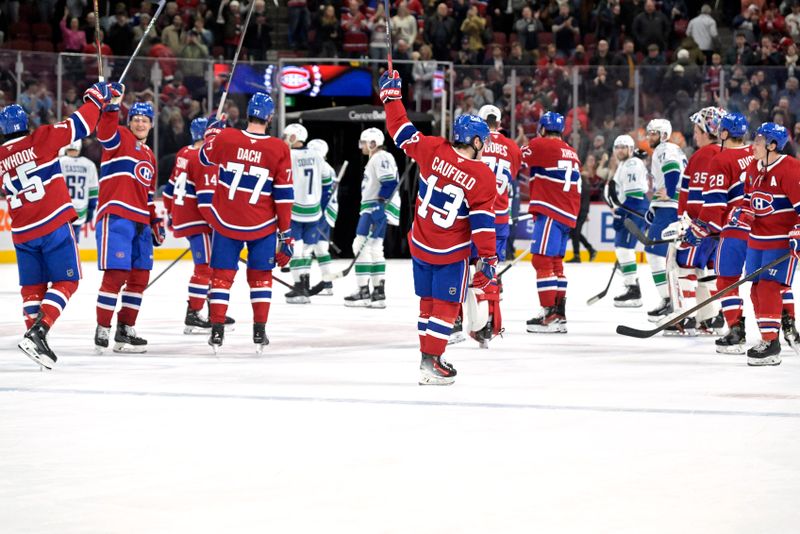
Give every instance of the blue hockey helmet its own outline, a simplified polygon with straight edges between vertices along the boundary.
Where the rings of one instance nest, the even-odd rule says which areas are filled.
[[[489,128],[485,121],[476,115],[468,114],[462,114],[455,119],[453,126],[453,132],[455,143],[471,144],[472,141],[477,135],[484,144],[490,133]]]
[[[747,133],[749,126],[747,119],[743,114],[734,112],[735,113],[729,113],[722,117],[720,122],[719,131],[728,131],[729,135],[734,138],[742,138]]]
[[[208,123],[208,119],[204,117],[198,117],[193,120],[190,125],[190,131],[193,142],[203,139],[205,130],[206,130]]]
[[[133,117],[140,115],[149,118],[152,124],[154,117],[154,113],[152,105],[150,102],[135,102],[131,107],[128,113],[128,123],[130,123]]]
[[[778,151],[782,150],[788,141],[789,137],[788,131],[784,126],[771,122],[765,122],[756,130],[756,136],[764,136],[767,146],[774,142]]]
[[[256,92],[251,98],[247,107],[247,117],[254,117],[266,121],[270,119],[274,111],[274,102],[269,94],[262,92]]]
[[[548,111],[541,116],[539,122],[539,128],[547,132],[553,132],[562,133],[565,127],[565,120],[564,116],[558,113]]]
[[[26,131],[28,130],[28,118],[24,109],[19,104],[12,104],[3,108],[1,117],[2,119],[2,124],[0,127],[5,135],[9,134]]]

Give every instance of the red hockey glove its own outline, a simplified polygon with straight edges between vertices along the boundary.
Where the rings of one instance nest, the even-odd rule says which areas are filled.
[[[690,226],[686,231],[683,237],[684,242],[692,246],[699,246],[702,240],[709,235],[709,232],[703,223],[693,221]]]
[[[99,82],[94,84],[85,91],[83,97],[83,102],[93,102],[101,111],[105,105],[111,103],[112,93],[109,84],[103,82]]]
[[[166,237],[166,233],[163,219],[159,217],[151,220],[150,224],[152,235],[152,241],[154,246],[158,247],[162,245]]]
[[[402,82],[398,72],[394,70],[390,72],[386,70],[381,76],[379,80],[379,95],[381,100],[384,104],[390,101],[401,99],[402,95],[401,90],[402,86]]]
[[[488,287],[492,283],[495,278],[496,272],[496,266],[498,262],[498,257],[495,256],[480,258],[476,266],[476,272],[473,277],[471,284],[473,288],[482,290]]]
[[[281,267],[288,265],[293,255],[293,249],[294,241],[289,232],[290,231],[278,232],[278,251],[276,254],[276,263]]]
[[[789,237],[789,241],[792,253],[795,258],[800,258],[800,224],[795,225],[788,235]]]
[[[208,140],[218,134],[226,127],[227,115],[223,113],[220,119],[211,121],[207,126],[204,135],[204,139]]]
[[[748,229],[755,219],[755,213],[750,207],[740,206],[731,211],[728,218],[728,223],[732,226]]]
[[[125,90],[125,86],[117,82],[111,82],[109,85],[111,93],[111,97],[109,103],[104,107],[104,111],[109,111],[111,112],[119,110],[119,105],[123,98]]]

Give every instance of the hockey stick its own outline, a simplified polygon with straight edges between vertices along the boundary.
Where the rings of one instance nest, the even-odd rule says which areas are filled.
[[[294,289],[294,286],[277,277],[273,274],[272,278],[280,284],[290,289]],[[243,263],[243,264],[247,265],[247,261],[243,258],[239,257],[239,262]]]
[[[98,78],[101,83],[105,81],[103,69],[102,53],[101,48],[100,32],[99,9],[99,0],[94,0],[93,4],[94,8],[95,22],[94,24],[95,28],[95,45],[97,50],[98,68]]]
[[[526,214],[518,215],[519,216],[510,218],[510,222],[515,223],[516,223],[528,220],[533,218],[533,214],[529,213]]]
[[[499,272],[496,274],[496,278],[500,279],[502,275],[506,272],[529,253],[526,251],[517,256],[506,266]]]
[[[157,9],[145,30],[133,53],[130,57],[126,66],[118,81],[122,85],[133,62],[137,56],[144,42],[166,4],[166,0],[159,0]]]
[[[647,330],[642,330],[622,325],[618,325],[616,331],[619,334],[642,339],[651,337],[669,327],[677,324],[707,305],[721,298],[739,287],[745,283],[751,281],[756,278],[762,273],[789,259],[793,253],[788,253],[749,274],[740,280],[724,289],[700,303],[663,323],[655,329]]]
[[[188,253],[190,252],[191,248],[187,248],[160,273],[153,279],[148,283],[145,289],[147,289],[150,287],[160,278],[168,271],[180,260]]]
[[[647,237],[636,224],[632,219],[626,218],[623,223],[625,227],[638,241],[646,246],[652,246],[672,243],[676,240],[669,240],[663,239],[657,240],[653,240]]]
[[[390,4],[389,0],[384,0],[385,20],[386,34],[387,56],[389,74],[393,72],[392,49],[391,31],[390,20]]]
[[[239,56],[243,43],[256,2],[252,0],[248,12],[236,51],[234,57],[229,78],[224,91],[221,97],[216,114],[216,121],[221,120],[223,107],[228,95],[233,79]]]
[[[596,295],[587,300],[587,305],[592,305],[600,300],[605,297],[609,290],[616,273],[619,267],[618,261],[614,264],[612,272],[605,289]]]

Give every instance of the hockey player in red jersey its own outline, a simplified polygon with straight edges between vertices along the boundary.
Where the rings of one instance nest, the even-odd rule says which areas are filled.
[[[28,329],[18,347],[42,367],[50,369],[58,359],[47,343],[48,332],[77,288],[81,275],[80,260],[75,236],[71,224],[77,217],[71,201],[58,158],[58,152],[63,146],[92,134],[104,107],[120,100],[122,96],[104,83],[97,83],[84,92],[84,104],[64,121],[51,125],[41,126],[29,135],[27,114],[19,105],[12,105],[2,109],[2,128],[6,140],[0,148],[0,171],[3,175],[3,192],[7,200],[11,221],[11,231],[17,259],[25,322]]]
[[[100,169],[98,212],[96,218],[96,233],[99,270],[104,271],[96,305],[97,323],[95,335],[95,349],[100,353],[108,347],[111,323],[118,299],[121,294],[121,307],[117,315],[117,326],[114,336],[114,352],[142,353],[146,351],[147,341],[137,335],[134,328],[153,263],[153,247],[161,245],[165,237],[164,222],[156,215],[154,201],[155,185],[157,181],[155,156],[146,141],[153,124],[154,115],[151,103],[137,102],[129,109],[126,127],[119,124],[119,105],[108,106],[97,127],[97,139],[103,147]]]
[[[754,161],[749,170],[746,191],[746,201],[740,209],[735,210],[734,217],[747,219],[750,223],[746,267],[746,272],[751,273],[792,251],[793,256],[760,274],[753,282],[751,289],[751,298],[761,336],[761,341],[747,351],[749,366],[777,365],[781,363],[779,333],[782,326],[782,301],[781,294],[784,288],[791,287],[800,249],[800,225],[797,220],[800,215],[800,161],[793,157],[779,154],[790,138],[786,127],[769,122],[761,125],[757,130],[753,145]],[[784,325],[784,335],[791,344],[797,345],[797,332],[792,324],[790,333]]]
[[[199,158],[199,152],[208,123],[206,118],[200,117],[193,120],[190,127],[193,144],[182,148],[177,154],[175,166],[163,193],[164,205],[170,217],[172,231],[176,237],[186,237],[189,242],[195,267],[188,288],[188,304],[184,324],[184,334],[190,334],[198,331],[207,333],[211,326],[210,322],[199,314],[206,304],[211,278],[211,269],[209,265],[211,246],[211,228],[200,212],[197,202],[197,190],[216,185],[216,174],[214,170],[202,164]],[[226,317],[226,324],[234,324],[233,319]]]
[[[272,292],[272,271],[276,263],[281,266],[289,264],[293,251],[293,240],[291,236],[291,212],[294,198],[289,147],[280,139],[271,137],[267,133],[274,109],[274,104],[269,94],[256,92],[247,104],[247,129],[222,128],[223,120],[212,123],[206,133],[206,140],[200,152],[200,160],[203,164],[216,166],[218,179],[216,186],[205,186],[198,191],[198,205],[214,231],[211,256],[212,282],[209,298],[210,303],[212,330],[209,343],[215,352],[222,346],[224,339],[224,324],[230,293],[242,248],[246,244],[248,249],[247,276],[254,317],[253,341],[259,354],[269,342],[265,328],[270,307]]]
[[[380,97],[385,106],[388,131],[399,148],[416,161],[420,169],[419,193],[416,200],[413,225],[408,238],[413,264],[415,292],[420,298],[420,314],[418,324],[421,353],[419,385],[446,385],[454,382],[456,370],[442,358],[454,322],[465,295],[468,283],[470,246],[474,242],[479,258],[471,285],[476,290],[484,290],[495,281],[496,251],[493,207],[496,195],[495,178],[487,166],[479,161],[489,134],[489,128],[483,120],[473,115],[460,115],[453,124],[454,144],[442,138],[422,135],[408,119],[401,98],[401,79],[396,71],[386,72],[380,77]]]
[[[530,195],[529,212],[534,214],[534,227],[531,248],[533,266],[536,271],[539,299],[542,309],[540,315],[527,321],[527,331],[534,333],[567,333],[565,312],[567,280],[564,274],[563,260],[569,237],[570,229],[575,227],[580,207],[581,186],[580,161],[575,151],[561,137],[565,123],[564,117],[555,112],[545,112],[540,119],[538,129],[539,136],[522,148],[522,161],[530,170]]]

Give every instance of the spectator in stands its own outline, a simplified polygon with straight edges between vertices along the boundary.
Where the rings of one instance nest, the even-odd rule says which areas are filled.
[[[545,54],[541,56],[537,64],[541,67],[556,66],[563,66],[567,63],[564,58],[559,56],[557,50],[555,43],[549,43],[546,48]]]
[[[786,28],[791,38],[795,41],[800,40],[800,0],[794,0],[791,5],[791,12],[785,18]]]
[[[414,63],[412,72],[415,85],[415,98],[418,102],[432,100],[432,79],[438,65],[433,57],[432,48],[428,45],[424,45],[419,49],[420,59]]]
[[[517,67],[517,75],[521,77],[530,76],[531,72],[529,67],[533,62],[531,55],[524,51],[520,42],[516,42],[511,45],[509,57],[505,60],[505,64],[511,67]]]
[[[413,79],[413,63],[399,63],[403,60],[408,61],[412,60],[411,50],[409,44],[403,39],[398,39],[394,41],[395,47],[393,53],[394,67],[398,72],[401,79],[409,81]],[[401,88],[403,100],[407,102],[411,83],[403,83]]]
[[[474,63],[480,63],[483,58],[484,47],[483,38],[484,29],[486,28],[486,19],[479,16],[477,6],[473,5],[468,8],[466,17],[460,25],[460,30],[463,34],[465,43],[464,46],[469,53]],[[501,59],[503,54],[501,48],[500,53]]]
[[[476,80],[471,86],[471,87],[465,90],[464,94],[472,97],[475,106],[478,108],[488,104],[494,104],[494,95],[491,89],[487,86],[485,81],[481,80]]]
[[[341,40],[340,23],[333,5],[327,4],[318,14],[315,21],[316,33],[316,40],[315,44],[319,54],[323,57],[339,57]]]
[[[225,17],[222,32],[224,52],[225,59],[232,60],[239,43],[240,37],[243,30],[243,19],[239,9],[239,3],[234,1],[229,4],[229,9]]]
[[[568,63],[573,66],[580,67],[587,67],[589,63],[589,59],[582,44],[578,44],[575,49],[571,57],[569,58]],[[582,73],[587,69],[581,68],[578,71]]]
[[[80,20],[76,17],[69,18],[69,26],[67,26],[67,19],[70,11],[65,7],[64,13],[59,25],[61,30],[63,50],[67,52],[74,52],[81,53],[86,44],[86,34],[80,28]]]
[[[673,132],[678,132],[682,134],[685,139],[692,134],[693,128],[693,124],[690,120],[690,113],[686,112],[692,108],[692,100],[689,92],[681,89],[674,93],[674,97],[669,103],[664,115],[670,122],[672,126]]]
[[[660,49],[666,49],[670,30],[669,22],[664,14],[656,9],[656,5],[654,0],[646,0],[644,6],[644,11],[637,15],[633,21],[632,34],[636,39],[637,48],[642,51],[646,49],[649,44],[658,44]]]
[[[617,107],[616,111],[617,115],[623,115],[632,107],[633,97],[633,92],[635,84],[635,73],[636,60],[634,50],[634,44],[632,38],[626,37],[623,42],[623,47],[620,53],[614,58],[615,72],[615,82],[617,89],[616,93],[617,97]]]
[[[68,13],[68,18],[72,18],[72,17],[80,19],[83,15],[84,10],[87,6],[87,0],[67,0],[65,3],[65,9]]]
[[[142,13],[138,18],[138,24],[134,25],[132,28],[133,39],[138,43],[143,37],[149,23],[151,19],[150,15],[146,13]]]
[[[455,110],[454,114],[457,116],[464,114],[478,114],[478,109],[475,104],[473,96],[469,95],[465,95],[461,103]]]
[[[95,79],[98,73],[98,67],[96,58],[97,50],[96,42],[90,39],[84,47],[83,53],[92,57],[84,59],[84,70],[88,78]],[[113,53],[110,47],[104,41],[104,34],[102,28],[99,33],[100,47],[100,52],[105,57],[111,56]]]
[[[115,12],[114,22],[109,29],[106,42],[110,47],[114,55],[121,56],[130,56],[135,45],[132,29],[129,24],[127,9],[123,6],[118,5]],[[116,62],[121,64],[115,68],[121,70],[127,62],[127,58],[121,61]]]
[[[596,50],[589,62],[589,64],[596,67],[601,66],[610,67],[613,63],[613,58],[609,52],[610,48],[608,41],[601,39],[597,44]]]
[[[172,50],[161,42],[160,38],[156,36],[149,37],[149,48],[146,55],[151,58],[156,58],[163,75],[164,80],[168,82],[174,75],[177,68],[177,61],[175,55]],[[151,63],[138,62],[146,71],[145,76],[150,73]]]
[[[708,4],[704,4],[699,15],[689,21],[686,33],[687,36],[692,38],[706,57],[706,62],[710,64],[711,60],[711,55],[715,48],[714,43],[718,36],[717,23],[711,15],[712,9]]]
[[[786,69],[785,73],[787,79],[790,77],[797,77],[799,73],[797,72],[798,68],[798,60],[800,60],[800,56],[798,54],[798,46],[793,42],[787,46],[786,52],[784,58],[784,65]]]
[[[495,70],[501,73],[503,72],[505,65],[505,60],[503,50],[500,45],[494,44],[492,47],[492,52],[491,56],[484,61],[484,64],[490,66]]]
[[[287,36],[289,46],[293,49],[306,49],[308,45],[307,36],[310,24],[310,15],[307,4],[307,0],[288,0],[288,16],[289,30]]]
[[[348,6],[348,10],[343,13],[341,17],[341,27],[344,35],[347,39],[348,34],[356,34],[362,36],[365,43],[367,39],[367,19],[361,8],[362,4],[360,0],[349,0]],[[350,52],[345,43],[345,52],[355,57],[362,55],[362,51],[354,49]],[[366,46],[363,52],[366,53]]]
[[[191,137],[186,131],[185,122],[181,113],[173,111],[167,114],[167,127],[160,130],[161,136],[159,137],[160,151],[160,156],[174,154],[184,146],[191,144]]]
[[[775,4],[769,4],[764,11],[759,23],[760,29],[762,35],[771,35],[775,34],[784,35],[788,34],[785,20],[778,8]]]
[[[747,107],[744,114],[750,124],[760,124],[766,121],[766,115],[762,113],[761,108],[761,100],[757,97],[751,97],[747,103]]]
[[[272,28],[267,19],[267,15],[265,10],[258,11],[256,6],[246,33],[243,46],[247,49],[248,56],[255,61],[267,61],[267,51],[272,49],[272,43],[271,34]]]
[[[746,32],[741,30],[736,31],[734,47],[727,50],[724,59],[724,63],[727,65],[750,65],[755,63],[755,57],[752,49],[747,40]]]
[[[606,140],[605,147],[606,152],[610,152],[614,141],[622,132],[620,128],[617,125],[614,116],[609,114],[603,118],[603,124],[600,132]],[[602,157],[598,157],[598,162],[602,160]]]
[[[639,71],[641,83],[642,104],[642,108],[648,111],[662,109],[660,94],[664,76],[666,63],[664,58],[656,44],[649,44],[647,50],[647,55],[641,62]]]
[[[23,107],[28,115],[33,128],[37,127],[42,124],[45,118],[53,109],[53,101],[45,86],[34,79],[29,81],[23,92],[17,99],[17,103]]]
[[[205,84],[206,65],[203,60],[209,59],[209,51],[206,45],[202,41],[198,32],[194,28],[186,33],[186,40],[179,53],[180,59],[185,60],[180,62],[180,67],[183,73],[184,83],[194,98],[201,98],[206,89]]]
[[[200,37],[200,42],[206,46],[210,50],[212,49],[214,42],[214,36],[212,32],[206,28],[206,19],[199,15],[195,17],[194,16],[192,29],[197,32]]]
[[[76,90],[75,86],[69,85],[64,92],[62,103],[62,116],[66,117],[70,115],[82,105],[82,99]]]
[[[386,38],[387,26],[386,17],[384,11],[383,4],[379,3],[375,12],[372,16],[368,18],[367,27],[370,33],[369,52],[369,58],[374,59],[381,60],[386,58],[388,54],[388,47]]]
[[[676,54],[677,60],[669,66],[665,74],[663,87],[665,103],[673,99],[673,95],[676,95],[678,91],[682,90],[686,92],[690,95],[694,95],[701,83],[701,72],[698,66],[691,63],[689,52],[684,49],[679,49]]]
[[[576,45],[580,36],[580,31],[577,19],[570,13],[570,4],[566,1],[562,1],[559,5],[559,11],[557,16],[553,19],[553,23],[551,29],[554,35],[554,40],[559,56],[566,58],[572,55]]]
[[[161,39],[165,46],[169,47],[177,56],[184,42],[183,33],[183,18],[179,15],[175,15],[170,25],[165,27],[161,33]]]
[[[594,12],[594,31],[597,41],[605,40],[615,49],[619,46],[620,30],[622,25],[620,4],[612,0],[600,0]]]
[[[241,116],[240,110],[237,104],[232,100],[228,100],[226,103],[224,108],[227,115],[227,126],[239,129],[243,129],[247,127],[247,123]]]
[[[761,37],[760,22],[760,11],[757,5],[752,4],[744,12],[737,15],[733,20],[731,27],[738,32],[744,33],[747,43],[754,46]]]
[[[397,9],[397,14],[391,18],[392,35],[395,41],[402,39],[408,44],[413,44],[416,39],[418,28],[418,23],[416,19],[409,10],[407,1],[402,0]]]
[[[524,50],[529,52],[538,50],[539,46],[538,34],[544,31],[544,27],[540,18],[540,12],[537,8],[535,12],[527,5],[522,9],[521,18],[516,21],[514,25],[514,29],[518,37],[518,41]]]
[[[614,83],[609,77],[605,66],[601,65],[597,67],[595,76],[591,79],[587,97],[592,112],[593,126],[598,126],[603,117],[614,112],[614,94],[615,88]]]
[[[774,117],[776,113],[781,113],[785,116],[786,122],[784,123],[788,128],[794,125],[796,121],[796,114],[791,110],[794,109],[790,107],[790,99],[786,96],[782,96],[777,99],[777,103],[772,112],[772,116]]]
[[[752,86],[749,80],[745,79],[741,83],[737,92],[732,92],[731,98],[729,100],[730,111],[736,111],[743,113],[748,109],[751,99],[756,98],[759,102],[760,107],[760,100],[752,90]]]
[[[434,59],[441,61],[450,61],[450,53],[456,33],[456,28],[454,19],[448,15],[448,8],[446,3],[442,2],[437,5],[435,14],[426,20],[424,28],[424,36],[425,42],[431,44]]]

